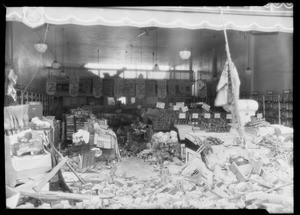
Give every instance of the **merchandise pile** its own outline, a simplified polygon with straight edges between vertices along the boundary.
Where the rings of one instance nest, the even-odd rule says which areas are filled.
[[[153,155],[153,159],[164,160],[172,160],[174,156],[175,157],[180,157],[180,149],[181,151],[180,145],[178,141],[177,132],[173,131],[169,132],[161,132],[155,133],[152,137],[151,141],[154,157]]]
[[[148,109],[147,113],[145,114],[145,118],[149,119],[151,120],[153,124],[153,128],[155,131],[162,130],[169,130],[171,125],[175,123],[178,117],[178,111],[175,111],[163,109],[157,109],[151,110],[153,109]]]
[[[63,200],[48,204],[45,203],[34,208],[83,208],[87,209],[102,208],[116,209],[121,208],[135,208],[152,209],[157,208],[161,209],[168,208],[176,209],[180,208],[215,209],[237,209],[241,208],[252,209],[262,208],[271,213],[293,213],[293,166],[288,157],[284,158],[274,158],[274,152],[280,153],[283,148],[293,149],[293,130],[282,126],[271,125],[267,127],[260,127],[255,135],[245,132],[246,143],[245,148],[226,140],[222,141],[214,137],[207,137],[202,151],[210,146],[206,153],[201,153],[202,160],[198,157],[192,157],[185,165],[174,155],[173,159],[168,159],[173,148],[176,152],[177,132],[158,132],[152,136],[151,147],[140,152],[137,157],[144,158],[139,162],[152,163],[153,178],[142,180],[138,178],[115,174],[115,163],[104,168],[95,166],[90,172],[78,173],[87,183],[83,184],[75,178],[71,180],[65,175],[69,172],[64,172],[64,176],[74,193],[79,193],[85,197],[81,200]],[[27,203],[17,208],[35,207]],[[168,152],[169,156],[163,156]]]
[[[229,132],[230,128],[231,128],[229,124],[228,124],[226,119],[220,118],[204,118],[204,116],[199,116],[198,123],[198,125],[196,126],[200,127],[200,130],[203,130],[209,132]]]

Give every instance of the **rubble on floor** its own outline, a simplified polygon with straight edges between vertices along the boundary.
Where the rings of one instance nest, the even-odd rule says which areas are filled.
[[[216,139],[212,138],[208,139],[214,143],[210,145],[211,149],[204,155],[206,162],[199,158],[195,158],[186,168],[182,169],[184,162],[175,156],[171,159],[166,159],[162,162],[158,162],[157,147],[164,148],[159,144],[166,143],[173,147],[171,143],[176,142],[177,134],[171,133],[158,133],[153,138],[152,147],[139,152],[138,158],[127,158],[118,163],[112,164],[110,168],[104,165],[100,167],[96,165],[90,172],[79,173],[86,183],[82,184],[75,176],[69,177],[73,173],[62,171],[66,181],[75,193],[93,196],[92,198],[81,201],[62,200],[55,203],[44,203],[36,208],[79,208],[90,209],[103,208],[116,209],[120,208],[165,209],[195,208],[200,209],[235,209],[244,208],[251,209],[264,208],[271,213],[293,213],[294,209],[293,196],[293,165],[290,157],[293,150],[293,133],[282,128],[273,126],[258,128],[256,135],[248,136],[245,148],[235,145],[226,145]],[[33,208],[30,202],[16,208]],[[111,196],[111,198],[100,198],[99,195]],[[278,158],[279,154],[286,157]]]

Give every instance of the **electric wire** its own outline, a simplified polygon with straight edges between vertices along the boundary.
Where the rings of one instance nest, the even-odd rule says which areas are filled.
[[[25,93],[27,89],[30,85],[34,79],[38,70],[38,66],[35,71],[33,76],[32,77],[32,78],[25,88],[24,90],[24,94]],[[49,24],[47,24],[46,32],[45,33],[43,43],[45,44],[46,39],[48,32],[49,28],[48,30],[49,26]],[[43,55],[43,54],[41,51],[39,58],[39,62],[40,62]]]

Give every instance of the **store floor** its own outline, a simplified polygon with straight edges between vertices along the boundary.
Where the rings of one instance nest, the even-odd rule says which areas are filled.
[[[131,157],[118,163],[116,165],[115,175],[117,176],[130,177],[128,178],[134,177],[140,180],[147,179],[145,180],[150,179],[156,176],[157,176],[157,172],[153,171],[152,167],[143,160],[143,159],[135,157]]]

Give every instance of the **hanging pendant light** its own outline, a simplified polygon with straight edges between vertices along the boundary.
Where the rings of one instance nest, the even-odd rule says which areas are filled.
[[[249,50],[249,34],[247,35],[248,43],[247,47],[248,57],[248,66],[245,72],[246,72],[247,75],[251,75],[252,73],[252,71],[249,65],[249,59],[250,55]]]
[[[153,68],[153,71],[160,71],[160,69],[157,63],[157,30],[159,29],[156,29],[156,62]]]
[[[55,30],[55,48],[54,46],[55,50],[55,59],[52,64],[52,68],[57,69],[61,66],[60,65],[57,61],[56,58],[56,27]]]
[[[99,64],[98,74],[99,78],[101,76],[100,71],[100,53],[98,48],[97,52],[98,56],[98,66]]]
[[[142,54],[142,44],[143,46],[142,40],[142,36],[141,38],[141,68],[143,68]],[[136,78],[142,79],[143,77],[142,73]]]
[[[48,31],[49,24],[47,24],[46,32],[45,33],[44,40],[39,42],[35,44],[34,45],[35,48],[38,52],[43,53],[47,50],[47,44],[45,44],[46,38]]]
[[[191,54],[191,51],[187,50],[183,50],[179,52],[179,55],[182,60],[186,60],[190,58]],[[184,41],[186,41],[186,32],[185,30]]]
[[[64,29],[62,28],[63,39],[62,54],[62,70],[60,75],[62,76],[60,77],[66,77],[66,73],[64,71]]]
[[[69,74],[72,74],[72,61],[71,54],[71,50],[69,42],[67,44],[69,52],[69,62],[70,60],[69,67]]]

